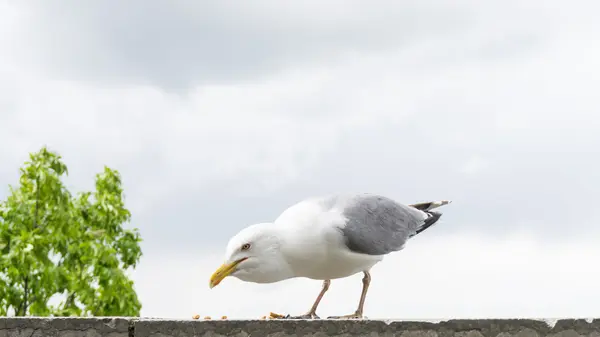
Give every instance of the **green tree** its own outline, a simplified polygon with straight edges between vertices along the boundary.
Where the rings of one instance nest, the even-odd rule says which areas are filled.
[[[137,229],[126,229],[122,226],[130,220],[130,212],[125,208],[120,173],[107,167],[96,178],[95,191],[79,193],[75,197],[68,191],[61,180],[68,172],[60,156],[44,147],[39,152],[30,154],[30,160],[21,168],[18,188],[9,186],[10,193],[6,201],[0,201],[0,315],[71,316],[139,316],[141,305],[127,271],[135,268],[142,254],[140,247],[141,238]]]

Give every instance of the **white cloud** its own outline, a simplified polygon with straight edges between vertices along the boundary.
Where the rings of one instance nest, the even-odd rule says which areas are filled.
[[[597,312],[600,295],[596,288],[600,272],[593,262],[600,254],[600,245],[594,240],[553,245],[542,243],[525,234],[516,234],[502,241],[473,236],[461,235],[438,236],[427,233],[409,243],[405,250],[387,257],[372,270],[372,283],[366,302],[366,315],[371,318],[427,319],[472,318],[545,318],[590,317]],[[320,280],[294,279],[269,285],[246,283],[230,277],[212,290],[208,287],[208,276],[221,264],[221,249],[215,252],[199,249],[193,254],[174,254],[162,257],[154,255],[146,260],[134,275],[137,290],[143,301],[142,316],[188,318],[197,313],[203,316],[238,318],[257,318],[270,312],[300,314],[307,311],[320,289]],[[358,302],[361,286],[361,274],[346,279],[334,280],[320,307],[319,314],[323,316],[352,313]]]
[[[466,174],[475,174],[484,169],[488,166],[488,162],[484,159],[480,157],[473,157],[467,161],[460,169],[460,171]]]

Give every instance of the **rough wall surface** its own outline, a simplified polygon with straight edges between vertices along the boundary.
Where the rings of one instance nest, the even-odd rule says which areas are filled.
[[[91,337],[207,337],[220,336],[259,337],[316,336],[323,337],[328,336],[411,337],[576,337],[584,336],[591,337],[600,337],[600,319],[590,320],[576,319],[558,320],[553,326],[541,320],[452,320],[435,323],[429,322],[365,320],[361,321],[318,320],[217,320],[212,321],[143,319],[131,318],[0,318],[0,337],[76,337],[80,336]]]

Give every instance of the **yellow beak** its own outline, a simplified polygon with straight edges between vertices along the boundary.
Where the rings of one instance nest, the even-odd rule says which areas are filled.
[[[209,285],[211,289],[216,286],[225,278],[235,271],[237,265],[247,258],[243,258],[236,261],[229,263],[225,263],[222,265],[211,275]]]

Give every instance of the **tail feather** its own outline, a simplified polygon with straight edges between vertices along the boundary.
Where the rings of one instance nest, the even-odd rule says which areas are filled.
[[[409,205],[410,206],[414,208],[418,209],[422,211],[429,211],[431,210],[445,205],[451,203],[451,201],[447,200],[444,200],[440,201],[434,201],[418,203]]]
[[[443,214],[436,212],[430,210],[443,206],[452,202],[447,200],[441,200],[443,201],[431,202],[426,202],[408,205],[419,210],[427,214],[428,216],[424,221],[424,222],[411,237],[412,237],[422,232],[436,223],[440,218]]]

